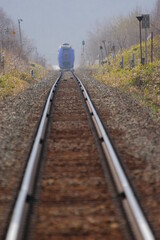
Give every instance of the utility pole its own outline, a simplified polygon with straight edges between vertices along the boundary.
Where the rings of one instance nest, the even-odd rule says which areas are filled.
[[[19,31],[20,42],[21,52],[22,54],[22,40],[21,29],[20,24],[23,20],[22,19],[18,19]],[[21,54],[20,53],[20,55],[21,55]]]

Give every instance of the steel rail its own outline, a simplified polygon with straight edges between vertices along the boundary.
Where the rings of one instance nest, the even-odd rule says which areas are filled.
[[[11,219],[7,233],[6,238],[6,240],[16,240],[20,239],[20,235],[22,234],[22,230],[24,222],[24,215],[28,206],[30,202],[29,199],[32,199],[32,189],[37,167],[38,165],[38,161],[40,156],[42,145],[43,140],[48,120],[48,116],[51,106],[51,104],[54,92],[58,82],[62,76],[62,72],[53,85],[50,91],[42,116],[36,136],[34,142],[28,161],[25,173],[23,179],[22,183],[17,200],[16,201],[15,205]]]
[[[153,233],[146,219],[140,206],[139,205],[137,200],[128,180],[122,167],[115,151],[112,145],[100,119],[84,86],[80,79],[73,73],[73,74],[75,78],[78,82],[80,86],[87,104],[89,110],[96,128],[97,130],[98,135],[101,141],[103,150],[107,160],[115,183],[117,188],[117,190],[120,196],[122,196],[122,204],[126,213],[127,213],[128,218],[131,223],[132,230],[134,235],[137,240],[154,240],[155,238]]]

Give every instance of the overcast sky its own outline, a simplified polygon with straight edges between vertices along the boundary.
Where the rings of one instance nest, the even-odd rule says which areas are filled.
[[[149,13],[154,7],[157,0],[0,0],[0,7],[2,7],[8,16],[16,23],[18,18],[22,18],[21,28],[22,28],[26,36],[33,40],[34,44],[37,48],[39,53],[45,56],[48,61],[53,65],[57,65],[57,52],[60,45],[65,42],[69,42],[75,50],[76,57],[78,62],[82,47],[81,42],[87,38],[87,33],[94,28],[95,23],[98,22],[103,23],[103,21],[109,21],[117,16],[128,14],[138,6],[142,9],[142,13]]]

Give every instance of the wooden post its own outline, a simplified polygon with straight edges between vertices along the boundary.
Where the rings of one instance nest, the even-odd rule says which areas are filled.
[[[121,57],[120,68],[123,69],[124,65],[124,63],[123,56]]]
[[[3,70],[3,75],[5,75],[5,56],[3,52],[3,58],[2,62]]]
[[[135,54],[133,52],[132,57],[132,68],[136,67],[135,66]]]
[[[147,64],[147,28],[145,28],[145,64]]]
[[[153,62],[153,32],[151,32],[151,62]]]

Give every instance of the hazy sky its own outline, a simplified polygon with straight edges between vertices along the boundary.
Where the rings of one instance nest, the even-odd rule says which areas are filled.
[[[37,48],[39,53],[45,56],[48,61],[52,64],[57,65],[57,52],[60,45],[65,42],[69,42],[75,50],[76,58],[77,56],[77,63],[82,49],[82,40],[85,40],[90,29],[92,30],[96,22],[108,21],[117,16],[126,15],[133,10],[138,6],[142,9],[142,13],[147,13],[155,7],[156,0],[0,0],[0,7],[2,7],[6,13],[14,22],[18,24],[17,22],[18,18],[22,18],[23,22],[21,23],[21,27],[26,35],[33,40],[34,44]]]

